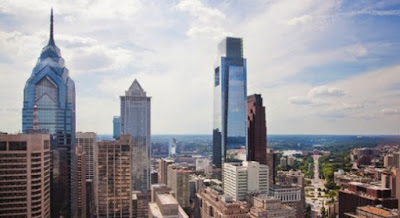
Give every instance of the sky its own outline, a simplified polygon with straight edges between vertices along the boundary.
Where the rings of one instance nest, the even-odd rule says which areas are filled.
[[[213,68],[219,42],[226,36],[242,37],[244,45],[244,56],[247,60],[248,94],[258,93],[262,95],[266,110],[268,134],[400,134],[400,2],[389,0],[382,1],[366,0],[355,1],[325,0],[161,0],[124,0],[120,1],[102,0],[41,0],[33,1],[11,0],[0,0],[0,131],[14,133],[22,129],[23,88],[43,48],[48,43],[50,8],[54,9],[54,37],[76,86],[76,96],[77,131],[92,131],[102,134],[112,133],[112,120],[114,115],[120,115],[120,97],[136,78],[151,98],[151,134],[211,134],[213,111]]]

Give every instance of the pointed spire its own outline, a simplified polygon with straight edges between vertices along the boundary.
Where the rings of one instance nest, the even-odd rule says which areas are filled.
[[[54,20],[53,19],[53,8],[51,8],[50,24],[50,36],[49,43],[47,44],[51,45],[55,45],[53,34],[54,29],[53,24]]]

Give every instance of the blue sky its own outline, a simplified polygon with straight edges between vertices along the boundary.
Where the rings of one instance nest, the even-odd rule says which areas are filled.
[[[400,134],[400,1],[281,0],[261,1],[256,0],[214,1],[209,0],[127,1],[94,1],[86,0],[38,1],[2,0],[0,6],[0,119],[0,131],[15,133],[21,129],[21,117],[23,88],[48,37],[50,8],[54,7],[55,19],[55,41],[60,49],[76,85],[77,93],[77,130],[104,133],[112,133],[112,117],[119,114],[119,98],[136,78],[152,99],[152,134],[212,134],[213,68],[218,42],[225,36],[244,37],[244,55],[247,59],[248,94],[259,93],[263,96],[266,109],[268,134]]]

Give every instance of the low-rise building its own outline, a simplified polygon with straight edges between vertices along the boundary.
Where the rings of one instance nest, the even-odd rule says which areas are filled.
[[[395,210],[391,210],[386,208],[382,208],[374,206],[365,206],[361,207],[357,207],[356,212],[357,213],[345,213],[345,216],[343,217],[354,218],[397,218],[399,217],[397,212]]]
[[[149,203],[148,216],[150,218],[187,218],[189,217],[184,211],[177,201],[172,195],[169,188],[163,184],[155,184],[151,186],[151,202]]]
[[[205,188],[207,189],[202,190],[197,194],[199,201],[200,213],[202,218],[210,218],[214,217],[223,218],[246,218],[251,207],[245,202],[239,201],[233,201],[232,197],[224,195],[220,195],[219,192],[215,191],[210,188]]]
[[[262,218],[260,217],[267,218],[295,218],[296,216],[296,211],[291,207],[284,204],[282,204],[281,200],[264,194],[260,194],[262,195],[255,196],[252,198],[252,202],[253,206],[250,210],[250,217],[253,218]]]
[[[303,189],[301,186],[293,184],[284,184],[286,185],[280,184],[282,185],[274,185],[270,187],[270,195],[276,198],[281,200],[283,204],[287,205],[295,209],[296,213],[296,217],[304,217],[305,207],[305,200],[303,197]]]
[[[357,207],[370,205],[373,206],[379,204],[387,208],[393,209],[398,207],[398,199],[391,197],[391,189],[355,182],[350,182],[346,189],[339,190],[339,217],[344,217],[344,213],[353,213],[356,211]]]
[[[148,213],[149,204],[151,201],[151,192],[147,192],[133,191],[132,194],[132,217],[134,218],[138,218],[147,217]]]

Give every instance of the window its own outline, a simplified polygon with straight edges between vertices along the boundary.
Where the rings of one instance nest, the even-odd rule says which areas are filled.
[[[9,150],[26,150],[27,148],[26,141],[19,141],[15,142],[9,142]]]
[[[1,151],[5,151],[6,149],[6,147],[7,143],[2,141],[1,143],[0,141],[0,149]]]

